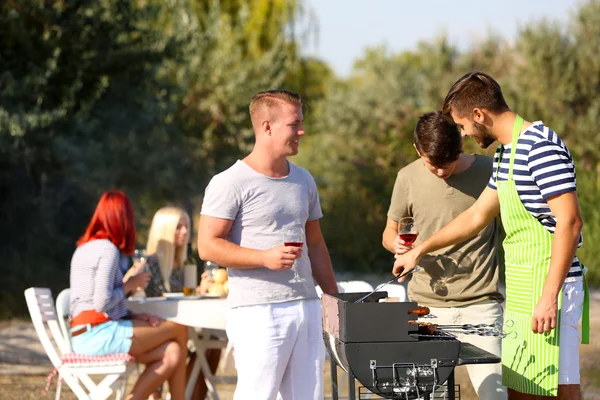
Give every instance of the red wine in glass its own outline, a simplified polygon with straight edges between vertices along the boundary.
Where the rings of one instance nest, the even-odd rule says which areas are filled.
[[[289,241],[291,242],[284,242],[285,247],[286,246],[301,247],[303,246],[303,242],[295,242]]]
[[[418,236],[418,233],[400,233],[399,235],[402,240],[404,241],[407,246],[412,246]]]
[[[411,217],[401,218],[398,222],[398,233],[400,237],[405,243],[406,246],[412,246],[416,240],[418,236],[418,232],[416,228],[414,219]]]

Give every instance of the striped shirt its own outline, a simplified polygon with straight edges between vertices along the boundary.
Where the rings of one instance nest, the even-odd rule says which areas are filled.
[[[103,239],[99,240],[93,240],[82,245],[77,248],[71,260],[70,281],[70,314],[71,318],[86,310],[94,310],[107,313],[108,317],[112,319],[120,319],[127,315],[126,303],[122,280],[123,276],[119,266],[121,255],[117,247],[110,240]]]
[[[519,197],[524,206],[550,233],[554,234],[557,219],[550,209],[548,202],[549,198],[562,194],[576,191],[576,174],[573,160],[567,148],[554,131],[547,127],[540,121],[536,121],[524,132],[520,136],[518,140],[513,169],[513,177]],[[508,177],[511,149],[511,144],[499,146],[493,160],[493,173],[488,183],[488,187],[497,190],[496,180],[506,181]],[[579,259],[575,256],[565,282],[570,282],[581,280],[582,274]],[[502,159],[498,170],[498,161],[502,151]],[[580,235],[578,247],[582,245],[583,239]]]

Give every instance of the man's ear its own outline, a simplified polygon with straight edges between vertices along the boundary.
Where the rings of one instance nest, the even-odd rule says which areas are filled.
[[[480,124],[483,124],[485,119],[485,115],[483,109],[479,108],[474,108],[472,111],[472,120]]]
[[[271,134],[271,128],[270,121],[266,120],[262,122],[261,125],[262,128],[265,133],[270,136]]]

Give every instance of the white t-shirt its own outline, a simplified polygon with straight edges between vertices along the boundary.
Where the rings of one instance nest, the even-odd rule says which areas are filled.
[[[316,184],[309,172],[288,162],[290,171],[288,177],[274,178],[258,173],[239,159],[233,166],[213,177],[206,189],[202,207],[201,214],[234,221],[227,240],[246,248],[266,250],[284,243],[284,230],[291,226],[298,226],[304,229],[307,221],[319,219],[322,215]],[[229,289],[228,302],[231,307],[284,302],[293,300],[317,298],[307,246],[304,244],[301,258],[297,260],[299,275],[306,279],[305,283],[289,283],[295,273],[291,270],[271,270],[262,266],[250,269],[228,268],[229,280]]]

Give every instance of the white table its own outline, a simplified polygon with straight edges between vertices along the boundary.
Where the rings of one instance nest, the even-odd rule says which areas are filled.
[[[225,348],[227,344],[225,331],[227,306],[225,300],[221,298],[203,298],[194,299],[180,298],[150,298],[143,300],[128,300],[127,305],[128,309],[135,313],[147,313],[191,328],[190,337],[196,348],[196,358],[186,387],[185,398],[190,399],[194,389],[199,372],[202,370],[210,394],[214,400],[218,400],[218,395],[214,386],[216,382],[232,383],[236,378],[226,377],[215,378],[211,371],[205,356],[205,349],[210,348]],[[220,340],[210,339],[213,334],[221,338]],[[202,338],[197,334],[202,333]]]
[[[150,298],[143,300],[128,300],[127,307],[135,313],[147,313],[184,325],[195,328],[205,328],[221,330],[225,330],[226,326],[226,314],[227,308],[225,299],[219,298],[201,298],[191,299],[171,298],[167,299],[161,297],[157,298]]]

